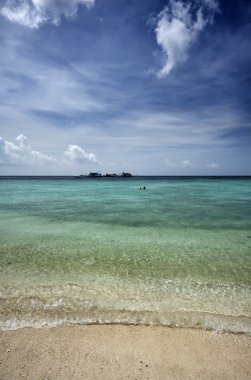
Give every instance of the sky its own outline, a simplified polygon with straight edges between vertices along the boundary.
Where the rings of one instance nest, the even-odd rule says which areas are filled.
[[[71,175],[86,174],[92,171],[104,173],[130,172],[135,175],[251,175],[251,2],[242,0],[141,0],[0,0],[0,175]]]

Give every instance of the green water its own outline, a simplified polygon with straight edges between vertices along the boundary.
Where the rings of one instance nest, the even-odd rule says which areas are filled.
[[[139,179],[46,179],[40,180],[25,179],[13,180],[0,179],[0,325],[1,329],[75,323],[115,323],[160,324],[172,326],[185,326],[251,333],[251,179],[165,179],[155,178]],[[146,185],[147,190],[138,190],[141,185]]]

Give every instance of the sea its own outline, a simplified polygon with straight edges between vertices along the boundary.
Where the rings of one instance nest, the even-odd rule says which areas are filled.
[[[159,325],[174,327],[187,327],[213,330],[217,332],[251,333],[251,177],[151,177],[114,178],[34,177],[0,177],[0,329],[5,330],[27,327],[44,327],[81,324],[112,324]]]

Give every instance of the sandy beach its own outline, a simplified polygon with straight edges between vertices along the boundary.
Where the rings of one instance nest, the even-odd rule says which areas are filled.
[[[251,341],[249,337],[243,335],[225,334],[218,334],[208,331],[160,327],[109,325],[92,325],[88,326],[80,326],[37,329],[27,328],[14,331],[1,331],[0,336],[0,380],[22,379],[43,380],[70,379],[134,379],[149,379],[153,380],[162,379],[250,379],[251,373]]]

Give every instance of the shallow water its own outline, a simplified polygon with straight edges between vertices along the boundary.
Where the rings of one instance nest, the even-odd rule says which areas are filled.
[[[186,326],[251,333],[251,179],[175,178],[89,179],[22,179],[10,180],[1,178],[0,183],[0,327],[6,329],[28,326],[57,325],[64,323],[115,323],[160,324],[174,326]],[[144,184],[148,190],[138,190]]]

